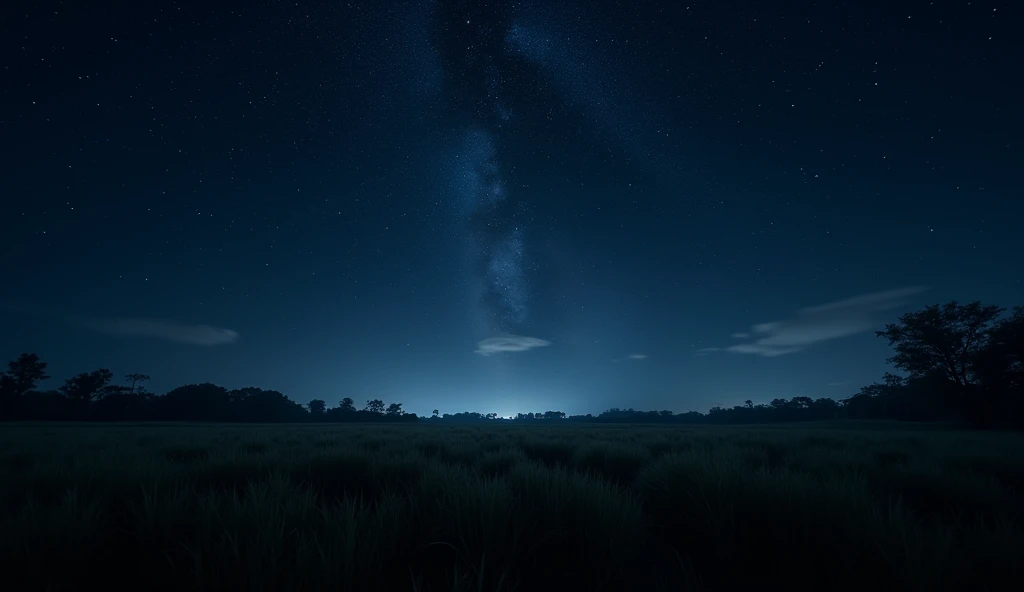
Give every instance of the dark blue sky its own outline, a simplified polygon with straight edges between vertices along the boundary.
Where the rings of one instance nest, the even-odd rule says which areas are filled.
[[[611,406],[682,411],[801,395],[844,398],[886,371],[887,346],[871,332],[904,311],[952,299],[1021,304],[1022,132],[1019,24],[1012,3],[876,2],[483,2],[437,0],[417,2],[15,2],[0,9],[0,134],[4,149],[0,191],[1,355],[35,351],[49,362],[53,381],[97,367],[150,374],[157,393],[190,381],[277,389],[304,403],[312,398],[401,401],[410,412],[598,412]]]

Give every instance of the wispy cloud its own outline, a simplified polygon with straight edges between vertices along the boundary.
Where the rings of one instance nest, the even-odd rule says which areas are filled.
[[[207,346],[235,343],[239,339],[239,335],[235,330],[200,324],[186,324],[168,320],[127,318],[95,318],[82,321],[84,325],[96,331],[119,336],[156,338],[179,343]]]
[[[241,338],[236,331],[229,329],[202,324],[191,324],[162,319],[114,317],[94,317],[43,308],[30,304],[13,303],[0,301],[0,312],[6,311],[60,321],[69,325],[107,334],[129,337],[155,338],[185,344],[208,346],[235,343]]]
[[[477,343],[476,353],[483,356],[489,356],[494,354],[527,351],[539,347],[544,347],[550,345],[549,341],[533,337],[510,335],[509,336],[493,337],[482,340]]]
[[[638,353],[633,353],[626,356],[618,358],[615,358],[611,361],[615,362],[619,362],[629,360],[637,361],[644,360],[648,358],[648,354]]]
[[[752,326],[749,332],[734,333],[732,338],[752,340],[747,342],[724,347],[702,348],[699,353],[722,351],[766,357],[776,357],[801,351],[818,343],[872,330],[879,325],[879,314],[905,305],[910,297],[927,290],[923,287],[906,287],[897,289],[872,293],[798,310],[793,316],[785,320],[760,323]]]

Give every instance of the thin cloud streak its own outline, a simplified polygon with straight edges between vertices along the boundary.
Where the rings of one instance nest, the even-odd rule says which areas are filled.
[[[862,295],[830,303],[800,309],[789,319],[756,324],[748,332],[734,333],[732,338],[753,340],[749,342],[723,347],[714,347],[697,350],[701,354],[723,351],[734,353],[757,355],[763,357],[776,357],[802,351],[818,343],[869,331],[879,326],[879,313],[892,310],[906,304],[910,297],[925,291],[926,287],[907,287]]]
[[[509,335],[510,336],[493,337],[478,341],[475,353],[485,357],[497,354],[527,351],[535,348],[549,346],[550,342],[539,338],[523,336]]]
[[[201,324],[186,324],[168,320],[154,319],[119,318],[98,318],[85,320],[83,324],[92,330],[117,336],[153,338],[190,345],[210,346],[235,343],[239,340],[239,334],[234,330]]]
[[[637,361],[644,360],[648,358],[648,354],[638,353],[634,353],[623,357],[617,358],[612,359],[612,362],[616,362],[615,363],[628,360]]]

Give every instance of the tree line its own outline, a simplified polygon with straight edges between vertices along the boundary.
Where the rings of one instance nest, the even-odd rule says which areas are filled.
[[[888,362],[905,375],[886,373],[881,381],[861,388],[859,392],[843,400],[798,396],[755,405],[751,400],[730,408],[714,407],[707,412],[642,411],[613,408],[597,415],[568,415],[560,411],[520,413],[514,418],[499,418],[496,413],[463,412],[443,415],[436,408],[426,422],[459,423],[511,421],[516,423],[593,422],[750,424],[837,419],[890,419],[908,421],[948,421],[968,423],[978,428],[1024,428],[1024,307],[1017,307],[1007,316],[1004,308],[978,303],[960,304],[956,301],[907,313],[875,333],[894,349]],[[11,361],[0,379],[0,420],[287,422],[408,422],[422,419],[404,411],[401,403],[386,404],[380,399],[368,400],[362,410],[347,396],[331,409],[323,399],[314,399],[304,406],[277,391],[250,387],[232,390],[208,383],[181,386],[158,396],[145,389],[149,376],[138,373],[124,375],[123,384],[114,384],[111,370],[101,369],[72,376],[55,390],[37,390],[38,383],[48,379],[47,366],[36,354],[26,353]]]
[[[144,385],[151,378],[143,374],[129,374],[124,377],[125,384],[112,384],[113,373],[106,368],[73,376],[56,390],[40,391],[35,389],[37,382],[48,379],[47,366],[36,354],[25,353],[9,363],[7,371],[0,376],[0,418],[9,420],[84,421],[200,421],[223,422],[380,421],[416,421],[417,415],[403,411],[401,402],[387,405],[380,399],[369,400],[363,409],[357,409],[353,400],[347,397],[341,400],[337,407],[328,409],[325,401],[315,398],[304,407],[279,391],[250,387],[232,390],[210,383],[185,385],[161,395],[150,393]]]

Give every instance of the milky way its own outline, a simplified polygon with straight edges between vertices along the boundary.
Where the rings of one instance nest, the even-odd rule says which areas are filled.
[[[507,48],[507,34],[510,29],[510,9],[499,2],[487,5],[455,1],[438,3],[434,16],[435,46],[441,62],[447,128],[458,138],[456,154],[451,161],[452,195],[467,232],[467,246],[473,259],[474,282],[479,286],[479,305],[484,313],[487,330],[512,333],[523,328],[529,317],[528,249],[526,244],[525,205],[510,189],[501,149],[502,137],[512,124],[511,93],[505,90],[517,78],[516,61]]]

